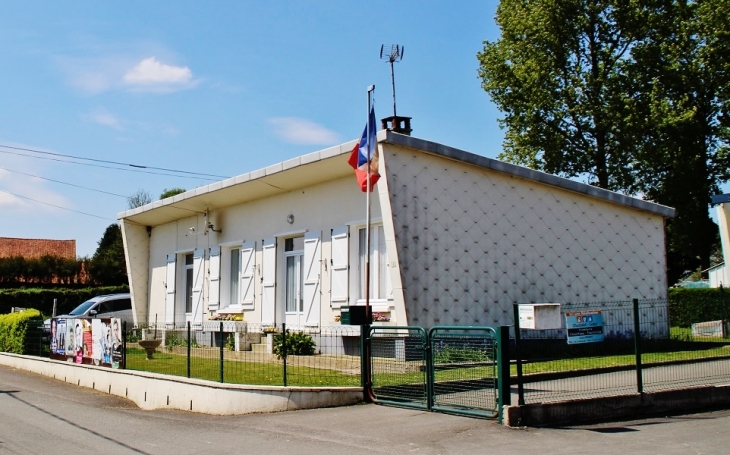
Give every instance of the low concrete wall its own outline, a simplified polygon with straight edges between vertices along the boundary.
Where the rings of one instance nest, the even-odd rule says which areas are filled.
[[[220,383],[130,370],[117,370],[89,365],[81,365],[48,359],[5,353],[0,353],[0,364],[38,374],[129,399],[143,409],[175,409],[215,415],[232,415],[284,411],[350,405],[362,401],[363,393],[361,388],[351,387],[312,388],[304,387],[253,386]]]
[[[570,401],[557,403],[531,404],[520,406],[504,406],[503,424],[510,426],[550,426],[580,423],[599,420],[606,421],[628,418],[635,418],[663,413],[687,412],[722,407],[730,407],[730,385],[710,386],[679,390],[650,393],[621,396]]]

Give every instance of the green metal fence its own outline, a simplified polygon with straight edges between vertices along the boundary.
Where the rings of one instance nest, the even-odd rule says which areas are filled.
[[[435,327],[427,332],[421,327],[377,327],[370,327],[365,345],[370,347],[370,367],[372,397],[376,403],[388,404],[483,417],[494,417],[498,415],[499,399],[497,374],[498,370],[498,352],[497,333],[491,327]]]
[[[336,386],[357,387],[361,385],[359,333],[359,327],[344,326],[304,327],[281,324],[264,325],[233,321],[211,321],[198,326],[187,323],[176,325],[166,324],[156,328],[130,329],[126,334],[126,364],[128,369],[146,371],[237,384],[288,386]],[[151,361],[140,342],[144,340],[160,340],[160,345],[154,350]]]
[[[427,409],[429,405],[429,388],[427,382],[427,358],[428,340],[426,331],[420,327],[382,327],[372,326],[369,331],[367,341],[370,348],[370,371],[373,395],[375,402]]]
[[[706,386],[721,386],[730,382],[730,338],[721,329],[722,320],[707,324],[718,332],[699,335],[692,328],[674,326],[669,319],[669,303],[665,300],[635,300],[628,301],[561,304],[560,317],[563,327],[555,330],[541,330],[521,329],[515,308],[516,331],[512,353],[512,381],[516,386],[516,403],[520,405],[646,393]],[[600,316],[599,336],[586,342],[570,343],[570,328],[566,326],[570,315],[585,315]]]

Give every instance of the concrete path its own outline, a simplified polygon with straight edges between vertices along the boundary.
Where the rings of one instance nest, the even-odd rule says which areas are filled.
[[[0,454],[199,454],[204,453],[227,454],[364,454],[368,453],[477,454],[533,453],[548,454],[703,454],[726,453],[730,443],[730,410],[675,417],[559,429],[508,429],[490,421],[412,410],[372,405],[267,414],[226,417],[204,415],[177,411],[141,411],[124,399],[21,371],[0,367]]]

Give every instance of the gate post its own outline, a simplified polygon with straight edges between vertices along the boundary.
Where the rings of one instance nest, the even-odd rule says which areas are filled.
[[[518,405],[521,406],[525,405],[522,368],[520,348],[520,333],[519,310],[519,304],[513,304],[515,340],[515,347],[516,365],[517,375],[518,397]]]
[[[501,425],[503,422],[503,416],[504,406],[511,405],[510,359],[509,350],[509,326],[500,326],[498,334],[497,359],[497,374],[498,400],[498,420]]]

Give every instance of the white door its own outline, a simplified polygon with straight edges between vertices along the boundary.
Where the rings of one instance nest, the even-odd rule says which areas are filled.
[[[261,301],[262,307],[262,317],[261,322],[265,324],[275,323],[275,296],[276,274],[276,241],[273,237],[262,241],[262,297]]]
[[[304,322],[304,296],[303,292],[304,272],[304,237],[284,239],[284,307],[285,321],[288,326],[301,326]]]

